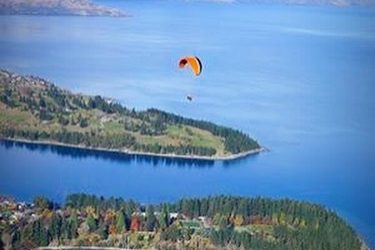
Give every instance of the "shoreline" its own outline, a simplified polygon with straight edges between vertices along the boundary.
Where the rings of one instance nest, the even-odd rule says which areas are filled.
[[[128,250],[127,248],[123,248],[109,247],[104,247],[86,246],[57,246],[53,247],[39,247],[35,249],[38,250],[60,250],[58,249],[65,250],[63,249],[70,250],[80,250],[78,249],[84,250],[88,249],[99,250]]]
[[[86,246],[79,246],[81,247],[73,246],[61,246],[57,247],[39,247],[34,250],[38,250],[71,250],[76,249],[87,250],[91,249],[96,250],[127,250],[130,248],[126,248],[110,247],[104,247]]]
[[[52,141],[44,141],[32,140],[17,138],[0,137],[0,140],[5,140],[30,144],[48,145],[55,146],[60,146],[69,148],[73,148],[89,150],[103,152],[107,152],[118,153],[135,156],[147,156],[154,157],[178,159],[195,160],[220,161],[229,161],[234,160],[261,153],[262,152],[269,152],[269,149],[262,147],[255,149],[243,152],[237,154],[233,154],[226,156],[210,156],[188,155],[168,154],[145,152],[133,151],[126,149],[112,149],[96,147],[89,147],[82,145],[76,145],[58,142]]]

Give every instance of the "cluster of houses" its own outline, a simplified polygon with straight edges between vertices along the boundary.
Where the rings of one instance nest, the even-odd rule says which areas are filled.
[[[35,205],[32,203],[22,202],[18,202],[14,199],[8,197],[0,196],[0,227],[7,225],[16,225],[22,222],[30,223],[38,219],[40,215],[36,213]],[[132,231],[140,231],[141,229],[142,222],[141,218],[146,218],[146,212],[136,212],[132,215],[130,227]],[[190,218],[181,213],[169,212],[169,217],[172,222],[176,220],[185,221],[190,221]],[[208,228],[212,226],[212,222],[211,218],[201,216],[193,221],[200,223],[204,228]],[[59,209],[54,211],[63,216],[64,211]],[[78,216],[80,219],[84,219],[85,215],[78,212]],[[159,216],[159,212],[155,212],[155,216]]]
[[[14,199],[6,197],[0,196],[0,225],[6,225],[4,224],[14,225],[18,223],[23,220],[36,220],[37,216],[34,209],[34,204],[30,203],[22,202],[16,202]]]
[[[146,218],[146,213],[144,212],[134,212],[131,219],[130,230],[135,231],[140,231],[141,229],[141,224],[142,222],[140,218]],[[169,214],[169,218],[171,222],[178,220],[183,221],[189,221],[190,219],[186,216],[185,215],[180,213],[170,212]],[[212,223],[211,219],[207,218],[208,217],[200,216],[196,221],[200,223],[206,228],[207,228],[211,227]],[[160,212],[155,211],[154,214],[155,216],[159,216]]]

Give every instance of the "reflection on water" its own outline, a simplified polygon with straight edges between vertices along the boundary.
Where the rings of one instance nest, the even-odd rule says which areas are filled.
[[[69,157],[73,159],[78,159],[93,158],[97,160],[105,160],[111,162],[123,163],[132,161],[138,163],[144,163],[151,164],[154,166],[170,166],[172,165],[180,167],[197,167],[201,168],[206,167],[210,167],[214,165],[214,160],[187,159],[181,158],[163,157],[144,155],[136,155],[117,152],[104,151],[89,149],[77,148],[58,145],[51,145],[25,142],[6,140],[0,140],[0,145],[3,145],[6,149],[10,149],[15,147],[28,149],[32,151],[47,152],[51,152],[57,155],[65,157]],[[225,163],[226,165],[229,163]]]

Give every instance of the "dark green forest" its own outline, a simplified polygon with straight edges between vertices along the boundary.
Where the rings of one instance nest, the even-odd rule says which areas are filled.
[[[182,199],[174,203],[149,204],[145,205],[131,200],[125,200],[121,198],[107,198],[84,194],[73,194],[66,197],[65,203],[61,205],[52,202],[42,197],[36,197],[33,202],[33,206],[29,205],[15,209],[24,215],[17,221],[12,221],[12,206],[1,203],[1,212],[4,216],[1,221],[2,246],[7,246],[11,249],[19,249],[25,244],[37,246],[55,246],[59,245],[82,246],[111,246],[129,248],[186,249],[288,249],[361,249],[362,244],[355,232],[348,224],[335,213],[319,205],[286,199],[250,198],[227,196],[216,196],[204,198]]]

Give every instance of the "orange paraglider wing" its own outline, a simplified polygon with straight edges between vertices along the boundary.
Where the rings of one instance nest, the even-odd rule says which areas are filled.
[[[200,75],[200,74],[202,70],[202,66],[201,62],[199,58],[195,56],[188,56],[181,59],[180,58],[179,64],[179,68],[183,68],[188,64],[193,72],[196,76]]]

